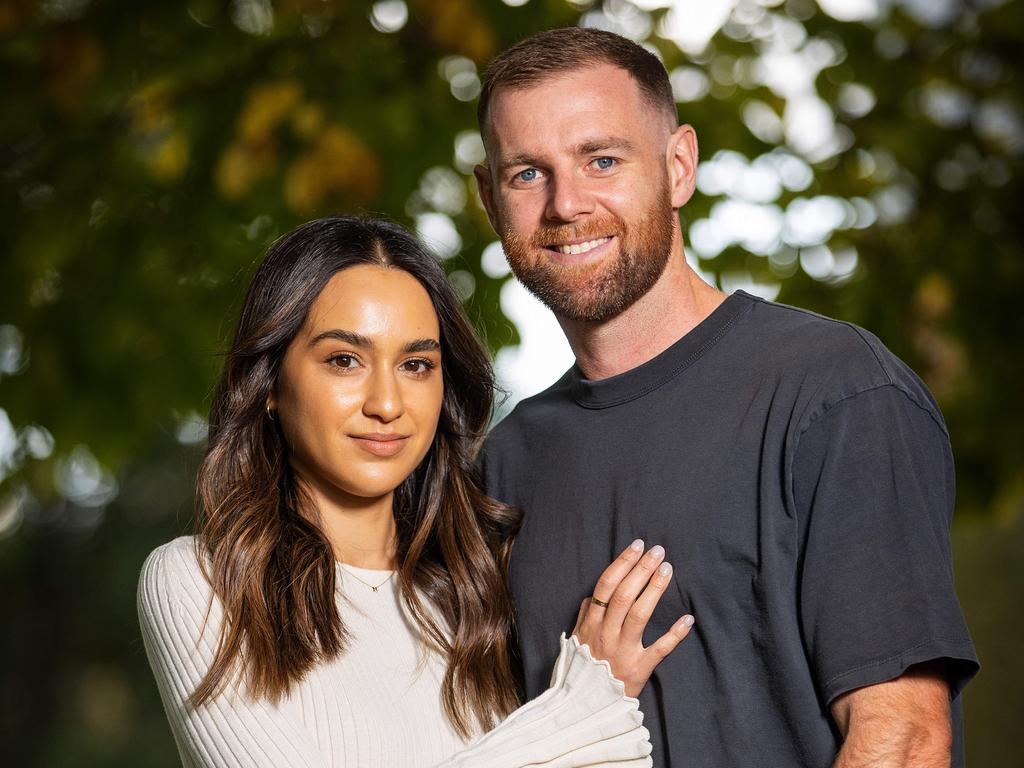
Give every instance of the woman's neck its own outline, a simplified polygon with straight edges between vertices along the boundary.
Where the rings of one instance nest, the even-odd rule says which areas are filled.
[[[369,499],[325,493],[307,486],[307,493],[319,514],[319,524],[330,543],[336,560],[353,566],[376,570],[392,570],[396,568],[396,529],[393,513],[393,492],[378,498]]]
[[[323,524],[333,549],[336,560],[353,566],[375,570],[393,570],[397,567],[396,558],[396,532],[393,517],[389,508],[386,518],[365,519],[361,516],[339,521],[335,515],[323,515]],[[332,519],[336,522],[333,526]]]

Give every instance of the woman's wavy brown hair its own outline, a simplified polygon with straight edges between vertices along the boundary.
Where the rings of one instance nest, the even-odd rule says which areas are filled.
[[[394,496],[399,584],[403,598],[425,641],[448,656],[441,694],[446,715],[458,732],[467,737],[476,724],[486,730],[518,704],[510,656],[512,605],[506,579],[512,536],[519,523],[519,513],[483,494],[473,459],[491,415],[495,386],[489,359],[436,259],[399,225],[370,218],[334,217],[309,222],[275,241],[251,282],[211,408],[208,449],[198,475],[196,542],[209,581],[224,607],[225,619],[212,665],[190,699],[195,707],[218,695],[232,679],[244,679],[251,695],[276,700],[315,666],[344,653],[348,635],[335,601],[336,562],[311,502],[298,486],[280,430],[264,409],[275,386],[286,350],[305,322],[309,309],[334,274],[361,263],[402,270],[417,279],[431,297],[440,325],[444,394],[438,428],[431,447],[419,467],[397,488]],[[439,625],[428,603],[442,616],[446,626]]]

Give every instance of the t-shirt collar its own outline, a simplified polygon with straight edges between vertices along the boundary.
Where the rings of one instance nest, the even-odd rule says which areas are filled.
[[[746,313],[759,299],[743,291],[735,291],[707,317],[677,341],[655,357],[632,369],[605,379],[587,380],[575,364],[568,373],[572,398],[581,406],[594,409],[607,408],[633,400],[657,389],[679,374],[696,361],[724,335],[742,315]]]

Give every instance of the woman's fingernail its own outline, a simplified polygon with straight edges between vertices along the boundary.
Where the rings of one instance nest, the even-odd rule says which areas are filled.
[[[639,552],[643,551],[644,543],[642,539],[636,539],[631,543],[630,548],[634,551]]]
[[[650,550],[649,554],[654,558],[660,558],[664,556],[665,552],[664,548],[660,545],[656,545]]]
[[[671,564],[666,562],[661,564],[658,569],[659,575],[663,577],[668,577],[672,572],[672,568]]]
[[[691,615],[684,615],[680,621],[681,624],[685,627],[691,627],[694,623],[694,617]]]

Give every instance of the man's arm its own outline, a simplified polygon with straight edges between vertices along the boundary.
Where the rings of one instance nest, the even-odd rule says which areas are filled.
[[[800,585],[801,631],[809,663],[843,742],[835,768],[926,768],[961,765],[959,722],[951,723],[951,695],[959,692],[979,667],[954,591],[949,535],[954,495],[952,456],[943,426],[934,410],[921,406],[927,401],[897,387],[883,386],[856,394],[830,406],[803,432],[794,462],[793,492],[798,518],[805,521],[803,570]]]
[[[927,662],[910,667],[904,674],[892,680],[852,690],[837,697],[831,706],[832,715],[844,739],[843,745],[833,768],[950,768],[952,737],[949,689],[942,662]]]

